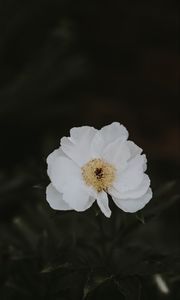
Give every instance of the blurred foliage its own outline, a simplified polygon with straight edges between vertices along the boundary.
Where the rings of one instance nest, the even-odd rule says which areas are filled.
[[[143,210],[135,214],[128,214],[115,207],[111,200],[112,216],[109,220],[99,211],[96,205],[81,214],[74,211],[60,212],[52,210],[45,200],[45,186],[48,180],[44,175],[45,168],[39,169],[35,175],[35,165],[26,166],[23,173],[7,181],[0,190],[1,200],[0,257],[0,296],[1,300],[18,299],[57,299],[72,300],[121,299],[126,300],[179,299],[180,293],[179,285],[180,281],[180,194],[178,182],[172,181],[167,183],[156,189],[153,199]],[[155,280],[156,274],[160,274],[170,290],[168,295],[161,293]],[[41,184],[36,183],[41,179]]]

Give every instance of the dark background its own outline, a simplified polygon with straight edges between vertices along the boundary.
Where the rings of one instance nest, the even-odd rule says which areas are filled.
[[[53,292],[48,294],[44,287],[45,283],[41,282],[42,291],[34,287],[37,275],[43,264],[37,245],[45,232],[57,231],[59,224],[54,225],[57,215],[45,204],[45,187],[48,183],[45,160],[48,154],[59,145],[60,137],[67,135],[72,126],[91,125],[98,128],[114,121],[118,121],[126,126],[130,133],[130,138],[143,148],[148,157],[149,167],[148,171],[151,177],[153,189],[163,190],[165,196],[179,193],[178,183],[180,159],[179,137],[178,78],[179,59],[178,46],[178,10],[175,1],[112,1],[108,2],[94,1],[50,0],[46,1],[36,0],[26,1],[0,0],[0,130],[1,136],[0,159],[0,222],[1,226],[0,255],[0,272],[1,296],[5,299],[31,299],[36,296],[43,299],[56,299]],[[165,235],[168,226],[171,238],[154,251],[157,256],[167,251],[170,258],[175,257],[175,262],[165,260],[165,274],[175,272],[175,278],[179,278],[179,268],[177,271],[177,258],[174,253],[179,251],[180,244],[179,233],[179,202],[175,201],[171,208],[163,207],[165,218],[159,225],[152,223],[145,235],[151,240],[155,233],[154,246]],[[173,279],[172,293],[168,299],[176,299],[180,293],[178,289],[179,281]],[[142,275],[141,286],[146,286],[145,290],[151,290],[151,278],[146,281]],[[57,299],[71,299],[71,292],[63,294],[57,291]],[[31,275],[33,284],[21,282],[27,272]],[[126,299],[152,299],[152,295],[148,292],[139,298],[132,298],[128,295]],[[35,270],[25,265],[30,254],[30,265],[36,262]],[[56,255],[47,251],[46,264]],[[112,299],[115,299],[114,287],[107,287]],[[155,291],[153,296],[160,300],[162,296]],[[66,218],[64,227],[73,220]],[[48,282],[56,280],[49,275]],[[41,207],[43,214],[37,212]],[[150,270],[151,275],[158,272]],[[46,215],[45,222],[41,214]],[[49,217],[53,225],[49,225]],[[77,287],[82,285],[81,279]],[[59,241],[57,235],[54,240]],[[74,288],[70,286],[68,291]],[[77,299],[81,299],[78,293]],[[172,249],[168,248],[171,243]]]

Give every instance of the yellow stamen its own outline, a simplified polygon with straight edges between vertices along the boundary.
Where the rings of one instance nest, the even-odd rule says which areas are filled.
[[[91,186],[97,190],[97,192],[100,192],[107,189],[112,186],[112,183],[115,178],[115,176],[116,170],[114,166],[101,159],[94,159],[86,163],[82,168],[82,175],[85,182],[88,186]]]

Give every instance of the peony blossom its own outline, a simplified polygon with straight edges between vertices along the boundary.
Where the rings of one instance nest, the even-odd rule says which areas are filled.
[[[47,172],[51,182],[48,186],[46,192],[47,201],[52,208],[58,210],[71,210],[82,211],[86,210],[96,201],[101,210],[107,218],[112,214],[109,205],[108,193],[116,205],[123,211],[132,213],[141,209],[149,202],[152,197],[152,191],[150,187],[150,180],[147,174],[145,174],[147,162],[145,154],[142,154],[142,149],[137,146],[133,141],[128,140],[128,132],[126,128],[117,121],[112,124],[105,126],[99,130],[89,126],[75,127],[70,130],[70,137],[62,137],[60,147],[51,153],[47,159],[48,168]]]

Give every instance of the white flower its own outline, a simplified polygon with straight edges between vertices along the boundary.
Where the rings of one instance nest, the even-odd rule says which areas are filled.
[[[133,213],[143,208],[149,202],[152,197],[152,192],[150,188],[150,178],[144,173],[146,170],[146,156],[142,154],[142,149],[137,146],[134,142],[128,140],[128,132],[124,126],[116,122],[106,126],[100,130],[87,126],[77,127],[70,129],[70,137],[62,137],[60,148],[51,153],[47,158],[48,172],[51,182],[47,188],[46,194],[48,202],[53,209],[62,210],[70,210],[83,211],[89,208],[95,200],[106,217],[110,217],[111,213],[109,206],[107,193],[111,195],[113,200],[118,207],[124,211]]]

